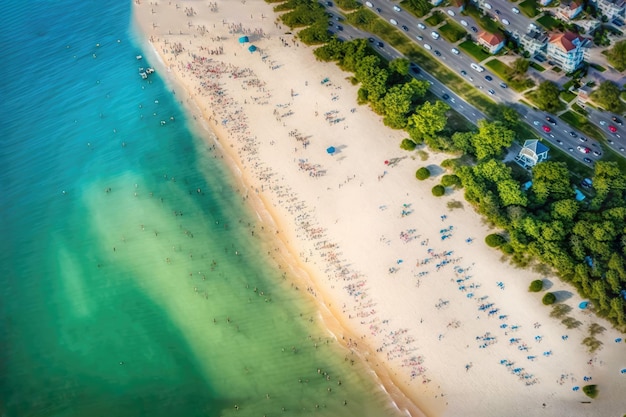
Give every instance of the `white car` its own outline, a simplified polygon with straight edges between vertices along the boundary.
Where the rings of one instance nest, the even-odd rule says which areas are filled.
[[[431,33],[431,37],[436,40],[440,38],[440,36],[436,31],[432,31]]]
[[[486,8],[490,10],[492,9],[492,7],[489,3],[485,3],[484,6]]]
[[[424,48],[428,50],[432,50],[432,47],[428,44],[424,44]]]
[[[402,10],[401,8],[396,5],[394,5],[393,8],[396,12],[401,12]]]
[[[465,27],[469,26],[468,25],[468,22],[465,20],[460,20],[461,25]]]
[[[453,17],[455,16],[455,12],[452,10],[447,10],[447,14]]]
[[[365,3],[367,7],[373,8],[373,4],[371,2],[367,1]]]
[[[512,9],[511,9],[513,13],[518,14],[520,14],[520,10],[517,8],[516,7],[512,7]]]
[[[396,25],[398,25],[398,23],[395,19],[391,19],[389,20],[391,24]]]
[[[541,123],[537,120],[536,119],[533,123],[535,126],[539,126],[540,124]]]
[[[478,72],[483,72],[485,69],[481,66],[475,63],[471,63],[470,65],[472,69],[473,69]]]
[[[426,27],[423,23],[418,23],[417,26],[418,28],[423,30],[427,28]]]
[[[461,54],[460,53],[460,52],[457,48],[453,48],[452,47],[451,52],[457,55]]]
[[[501,20],[504,25],[509,25],[510,23],[507,19],[503,19]]]

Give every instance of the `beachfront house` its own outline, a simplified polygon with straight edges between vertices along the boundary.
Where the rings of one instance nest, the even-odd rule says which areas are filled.
[[[548,6],[552,1],[553,0],[539,0],[539,4],[544,7]]]
[[[499,52],[503,48],[505,44],[505,39],[503,35],[499,34],[489,33],[484,31],[479,34],[478,39],[478,44],[486,48],[490,54],[495,54]]]
[[[549,150],[547,146],[543,145],[539,140],[526,140],[522,148],[514,160],[521,166],[528,169],[534,167],[538,163],[543,161],[547,159]]]
[[[555,33],[551,35],[546,50],[548,58],[554,62],[567,73],[574,71],[580,67],[588,53],[591,41],[573,32],[568,31],[564,33]]]
[[[610,21],[618,17],[624,17],[626,8],[626,0],[590,0],[590,4],[594,6],[598,11]]]
[[[569,0],[567,1],[562,1],[556,9],[555,16],[563,21],[568,22],[573,19],[577,17],[583,10],[583,2],[580,0]]]

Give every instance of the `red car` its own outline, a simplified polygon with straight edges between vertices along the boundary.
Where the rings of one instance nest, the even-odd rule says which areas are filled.
[[[551,128],[549,126],[545,125],[543,125],[542,128],[546,133],[550,133],[551,132]]]
[[[611,133],[615,133],[617,132],[617,128],[613,125],[609,125],[608,128]]]

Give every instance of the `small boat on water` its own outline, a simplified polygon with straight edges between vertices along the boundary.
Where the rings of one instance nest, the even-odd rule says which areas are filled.
[[[151,74],[155,72],[156,71],[152,68],[151,67],[147,68],[145,72],[148,74]]]
[[[139,73],[142,79],[146,79],[148,78],[148,74],[145,72],[141,72]]]
[[[137,55],[136,58],[137,60],[141,60],[143,58],[142,55]]]

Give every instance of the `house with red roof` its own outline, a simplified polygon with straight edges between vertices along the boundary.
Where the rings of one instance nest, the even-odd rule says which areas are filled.
[[[570,21],[577,17],[583,10],[583,0],[566,0],[561,2],[557,8],[555,13],[556,17],[566,22]]]
[[[494,54],[500,51],[505,44],[505,40],[504,36],[498,33],[490,33],[483,31],[478,36],[478,44],[483,46],[487,49],[489,53]]]
[[[554,33],[550,35],[546,50],[546,55],[567,73],[574,71],[581,66],[586,56],[591,45],[591,41],[573,32],[568,31],[563,33]]]

